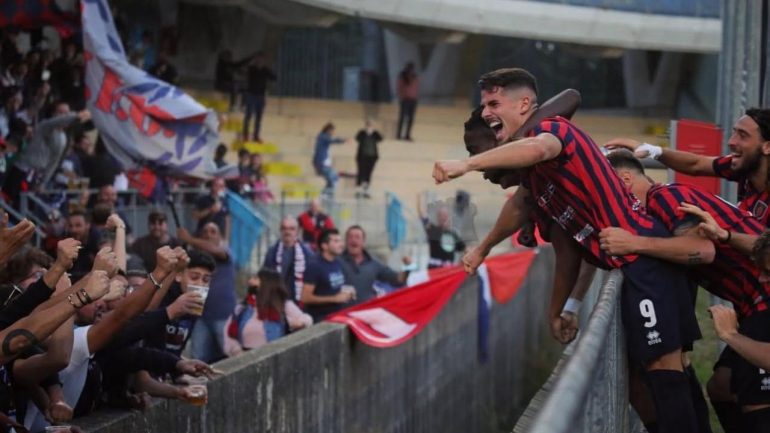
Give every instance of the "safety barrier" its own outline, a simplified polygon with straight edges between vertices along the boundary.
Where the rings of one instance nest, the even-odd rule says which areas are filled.
[[[618,269],[607,274],[587,325],[582,330],[578,339],[564,354],[562,359],[547,382],[533,400],[515,427],[514,432],[549,433],[611,432],[620,433],[632,431],[636,423],[629,411],[627,381],[627,359],[620,312],[620,297],[623,275]]]
[[[490,315],[487,362],[479,360],[479,279],[469,277],[435,319],[418,335],[401,345],[387,349],[369,347],[358,341],[344,325],[323,323],[216,364],[226,374],[208,383],[208,403],[200,408],[176,401],[159,401],[145,412],[105,410],[73,422],[91,433],[143,432],[148,433],[251,433],[330,432],[489,433],[508,430],[557,362],[561,347],[550,336],[546,324],[548,296],[543,296],[543,288],[552,284],[554,261],[553,251],[548,247],[541,249],[530,267],[527,278],[511,302],[493,305]]]

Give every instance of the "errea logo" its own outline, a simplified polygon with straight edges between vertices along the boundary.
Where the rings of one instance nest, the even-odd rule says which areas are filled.
[[[763,391],[767,391],[770,390],[770,377],[766,377],[761,380],[761,385],[760,389]]]
[[[663,341],[662,340],[658,331],[654,330],[651,330],[653,331],[648,332],[646,336],[648,340],[648,345],[652,345],[661,343]]]

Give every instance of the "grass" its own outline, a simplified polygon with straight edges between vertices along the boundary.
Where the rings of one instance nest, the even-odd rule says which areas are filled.
[[[704,396],[708,399],[705,393],[705,386],[712,372],[713,365],[718,357],[719,351],[719,341],[716,335],[707,309],[710,305],[711,301],[711,294],[703,290],[699,290],[696,306],[696,316],[702,332],[703,338],[696,343],[693,352],[690,353],[691,360],[699,380],[703,387]],[[714,411],[709,402],[709,408],[713,433],[724,433]]]

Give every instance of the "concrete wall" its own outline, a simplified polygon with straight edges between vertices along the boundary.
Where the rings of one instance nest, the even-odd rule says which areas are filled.
[[[477,359],[477,281],[470,277],[436,319],[415,338],[395,348],[377,349],[362,345],[343,325],[321,324],[236,358],[226,360],[216,365],[228,374],[209,383],[209,404],[201,409],[174,401],[160,402],[144,413],[108,411],[75,421],[87,431],[103,433],[174,432],[339,432],[478,433],[510,431],[516,418],[553,368],[561,350],[551,339],[544,319],[553,272],[553,253],[546,248],[536,257],[527,280],[516,297],[506,305],[495,305],[491,315],[490,338],[490,360],[483,365]]]

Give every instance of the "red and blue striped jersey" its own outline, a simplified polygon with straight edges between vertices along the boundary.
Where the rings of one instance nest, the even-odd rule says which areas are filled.
[[[738,182],[738,207],[743,210],[749,211],[766,227],[770,226],[770,213],[767,208],[770,206],[770,193],[768,190],[760,191],[754,188],[747,174],[739,174],[734,172],[731,167],[732,159],[732,155],[727,155],[716,158],[713,162],[713,170],[717,176],[733,181]]]
[[[558,138],[562,145],[562,150],[556,158],[536,164],[523,171],[522,185],[531,190],[533,200],[545,214],[558,224],[583,247],[586,260],[605,269],[616,268],[634,261],[637,255],[611,256],[602,251],[599,244],[599,232],[606,227],[620,227],[634,234],[652,230],[654,225],[654,219],[643,212],[640,201],[630,193],[598,147],[587,134],[564,118],[554,117],[543,121],[529,133],[532,137],[546,132]]]
[[[708,291],[722,298],[732,302],[740,315],[745,318],[753,312],[767,310],[770,299],[770,286],[759,282],[759,270],[748,256],[725,244],[716,244],[716,254],[713,263],[695,266],[691,269],[690,276]],[[720,226],[737,233],[760,234],[764,231],[763,225],[747,211],[738,208],[719,197],[689,185],[675,183],[654,185],[647,193],[646,211],[660,220],[672,232],[681,227],[695,226],[700,222],[697,217],[677,211],[678,206],[683,202],[691,203],[710,213]]]

